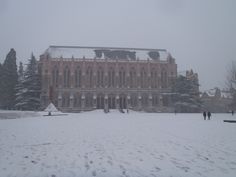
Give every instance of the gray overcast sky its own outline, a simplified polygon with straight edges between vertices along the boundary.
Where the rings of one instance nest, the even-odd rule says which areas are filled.
[[[0,63],[4,60],[6,55],[11,47],[16,49],[18,61],[26,62],[30,56],[32,51],[37,57],[42,54],[49,45],[74,45],[123,47],[164,48],[168,50],[176,60],[178,67],[178,71],[183,71],[191,68],[198,73],[202,90],[210,89],[216,86],[224,87],[226,73],[226,69],[236,57],[236,0],[0,0]]]

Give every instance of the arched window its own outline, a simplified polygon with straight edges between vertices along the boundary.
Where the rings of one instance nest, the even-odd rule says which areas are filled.
[[[100,87],[104,87],[104,73],[102,68],[100,66],[97,72],[97,86]]]
[[[146,94],[142,94],[142,105],[143,107],[147,107],[148,105],[148,95]]]
[[[111,83],[112,87],[115,87],[115,72],[113,68],[111,75],[112,73],[111,80],[112,82]]]
[[[161,74],[161,84],[162,88],[166,88],[167,86],[167,73],[165,69],[162,69]]]
[[[152,68],[151,73],[151,88],[157,88],[158,82],[158,74],[156,70],[154,69],[156,68]]]
[[[57,67],[56,66],[53,68],[52,75],[52,84],[54,87],[58,87],[59,77],[59,71]]]
[[[131,97],[131,107],[133,108],[137,107],[138,103],[138,98],[137,94],[132,94]]]
[[[90,67],[88,67],[86,72],[87,80],[87,87],[90,88],[92,87],[92,75],[93,77],[92,72],[92,68]]]
[[[75,86],[78,87],[76,88],[81,87],[81,71],[80,67],[77,67],[75,71]]]
[[[130,83],[130,88],[134,88],[135,87],[136,77],[136,72],[134,67],[132,67],[130,71],[130,80],[129,85]]]
[[[143,68],[141,69],[141,73],[140,82],[141,88],[145,88],[146,86],[147,75],[145,69]]]
[[[62,107],[69,107],[70,99],[68,94],[64,94],[62,98]]]
[[[108,75],[108,87],[114,87],[115,85],[115,73],[114,68],[109,68]]]
[[[154,87],[155,83],[155,76],[154,72],[155,74],[154,67],[151,71],[151,84],[150,82],[151,88],[155,88],[155,85]]]
[[[154,73],[154,88],[158,88],[158,74],[156,70]]]
[[[159,102],[159,96],[157,94],[153,94],[155,95],[152,95],[152,106],[155,106],[153,107],[158,106]]]
[[[65,88],[69,88],[70,86],[70,71],[67,65],[66,68],[64,70],[64,86]]]
[[[125,72],[124,68],[121,68],[119,72],[119,87],[125,87],[125,83],[126,85],[125,80]]]
[[[87,108],[92,108],[93,106],[93,99],[92,94],[88,93],[87,95],[86,93],[85,100],[85,104]]]
[[[122,73],[123,72],[119,71],[119,87],[123,86],[122,85]]]
[[[81,108],[81,95],[77,94],[76,94],[74,98],[74,107],[79,108]]]

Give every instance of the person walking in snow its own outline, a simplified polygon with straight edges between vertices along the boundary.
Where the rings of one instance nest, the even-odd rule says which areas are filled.
[[[208,120],[210,120],[211,114],[210,110],[209,112],[208,110],[207,117],[208,115]]]
[[[206,119],[206,112],[204,110],[203,115],[205,121]]]

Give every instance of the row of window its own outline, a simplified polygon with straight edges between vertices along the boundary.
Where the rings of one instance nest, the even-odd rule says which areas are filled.
[[[117,85],[120,87],[125,87],[129,84],[130,87],[133,88],[137,86],[138,79],[137,74],[134,68],[133,67],[129,73],[129,81],[126,80],[126,78],[127,72],[123,69],[122,69],[118,72]],[[71,78],[71,74],[70,69],[66,67],[63,72],[63,87],[68,88],[69,88],[72,81],[74,79],[75,87],[80,87],[82,86],[82,73],[80,68],[75,69],[75,74],[74,78]],[[96,86],[99,87],[103,87],[106,85],[109,87],[115,87],[116,80],[115,79],[115,71],[110,69],[108,72],[107,81],[107,85],[105,82],[105,78],[104,71],[100,69],[97,71],[96,80]],[[158,82],[163,88],[167,87],[167,74],[166,70],[161,72],[160,84],[159,82],[158,75],[157,71],[151,71],[150,84],[151,88],[158,88]],[[86,76],[84,77],[83,78],[83,83],[84,81],[86,87],[88,88],[92,88],[93,86],[93,72],[91,68],[89,67],[86,72]],[[147,72],[143,69],[141,70],[139,82],[140,82],[140,87],[143,88],[147,87],[148,78],[147,76]],[[56,67],[52,72],[52,83],[54,87],[58,87],[59,83],[59,71]]]
[[[93,98],[92,94],[88,94],[85,98],[85,106],[88,107],[94,107],[94,103],[97,108],[104,108],[105,102],[104,96],[98,96],[96,102],[94,102],[94,98]],[[107,99],[108,101],[107,103],[109,108],[115,109],[116,101],[115,96],[112,96]],[[82,107],[82,101],[81,97],[78,96],[73,99],[73,107]],[[123,108],[125,108],[127,104],[127,100],[126,96],[120,96],[118,102],[119,105]],[[62,107],[70,107],[70,100],[69,96],[63,96],[62,99]],[[131,96],[130,101],[130,106],[133,107],[137,107],[138,105],[138,97],[136,96]],[[151,106],[158,106],[159,104],[159,96],[157,95],[153,95],[151,104],[153,105]],[[148,101],[148,97],[147,95],[143,95],[141,99],[141,104],[144,106],[148,106],[149,102]],[[54,100],[55,103],[58,107],[58,103],[57,100]]]

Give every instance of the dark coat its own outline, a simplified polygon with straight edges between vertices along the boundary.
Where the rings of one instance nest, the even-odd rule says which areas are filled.
[[[211,116],[211,112],[208,112],[207,115],[210,119]]]
[[[204,110],[203,115],[205,118],[206,116],[206,112]]]

